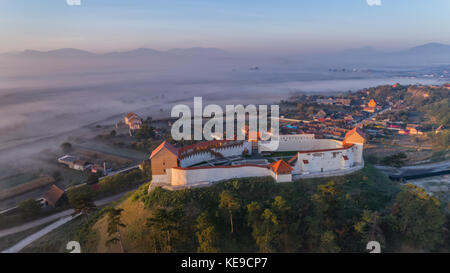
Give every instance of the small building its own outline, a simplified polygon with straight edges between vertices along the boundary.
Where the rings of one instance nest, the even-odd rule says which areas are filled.
[[[292,180],[292,173],[293,169],[289,164],[282,160],[278,160],[277,162],[274,162],[268,165],[269,169],[271,170],[271,174],[274,179],[278,182],[291,182]]]
[[[401,130],[401,126],[396,124],[389,124],[387,128],[387,129],[394,130]]]
[[[406,126],[406,130],[410,131],[409,132],[409,134],[414,135],[423,135],[423,133],[421,129],[420,125],[416,124],[407,124]]]
[[[83,171],[84,171],[90,168],[92,165],[91,163],[84,160],[76,160],[74,163],[72,168],[76,170]]]
[[[447,83],[443,85],[444,88],[450,90],[450,84],[448,83]]]
[[[66,200],[65,195],[65,191],[53,184],[50,188],[48,192],[44,195],[43,199],[42,203],[43,201],[44,206],[48,206],[49,205],[53,207],[56,207],[62,205],[65,201]]]
[[[138,130],[141,128],[142,124],[142,119],[136,114],[132,112],[129,112],[125,117],[125,124],[129,126],[131,132],[132,131]]]
[[[102,166],[98,164],[92,164],[92,166],[90,168],[91,173],[102,175],[105,175],[106,174],[106,170],[105,166],[106,165]]]
[[[322,110],[319,110],[315,116],[317,119],[321,118],[325,118],[327,115],[325,111],[321,109]]]

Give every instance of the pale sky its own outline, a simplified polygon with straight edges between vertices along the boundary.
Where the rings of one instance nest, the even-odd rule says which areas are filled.
[[[140,47],[147,47],[161,50],[183,47],[215,47],[231,51],[272,53],[273,52],[324,52],[366,46],[372,46],[381,50],[396,50],[430,42],[450,43],[450,0],[381,0],[381,5],[369,5],[368,2],[377,4],[380,0],[312,0],[308,1],[294,0],[81,0],[81,6],[70,6],[63,0],[0,0],[0,52],[17,51],[27,49],[48,50],[67,47],[76,48],[97,52],[134,49]]]

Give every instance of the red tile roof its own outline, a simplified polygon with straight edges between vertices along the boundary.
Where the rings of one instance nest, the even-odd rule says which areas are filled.
[[[347,138],[351,136],[352,134],[357,133],[362,137],[365,139],[366,139],[366,133],[365,135],[364,131],[357,127],[354,128],[346,133],[345,136],[345,138]]]
[[[55,206],[58,201],[64,194],[64,190],[61,189],[55,185],[52,185],[48,192],[44,195],[44,199],[52,206]]]
[[[160,151],[164,148],[165,148],[170,152],[174,154],[175,156],[179,157],[179,153],[178,149],[171,144],[166,141],[163,141],[157,148],[153,150],[150,156],[150,160],[153,157]]]
[[[293,168],[283,160],[279,160],[279,161],[269,164],[270,169],[277,174],[287,174],[292,172]]]
[[[287,161],[289,162],[287,163],[291,164],[295,163],[295,162],[298,158],[298,153],[297,153]]]
[[[126,117],[128,119],[129,119],[134,116],[138,117],[135,113],[131,112],[127,114]]]

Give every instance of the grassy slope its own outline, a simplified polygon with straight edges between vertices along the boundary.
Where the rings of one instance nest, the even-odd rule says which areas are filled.
[[[317,189],[317,185],[333,181],[338,185],[342,186],[346,194],[355,196],[363,202],[368,209],[377,209],[389,206],[393,200],[389,197],[395,196],[399,189],[398,185],[392,182],[370,165],[362,170],[350,175],[327,178],[305,179],[290,183],[274,184],[266,182],[260,187],[255,187],[254,183],[245,183],[245,179],[240,181],[240,191],[245,192],[247,200],[257,200],[281,194],[286,195],[293,201],[303,202],[303,198],[309,196]],[[83,252],[121,252],[118,245],[105,246],[108,239],[107,230],[107,219],[102,210],[93,215],[80,218],[65,225],[48,234],[27,247],[23,252],[66,252],[65,247],[68,241],[79,240],[81,244]],[[145,222],[151,213],[140,200],[145,195],[148,184],[144,184],[135,192],[122,201],[117,203],[117,207],[123,208],[122,220],[127,226],[121,229],[123,242],[126,252],[153,252],[148,246],[151,239],[146,231]],[[203,207],[215,210],[216,204],[202,203],[202,200],[211,200],[206,196],[213,196],[225,189],[234,186],[230,180],[210,187],[181,191],[172,192],[161,189],[153,195],[153,201],[161,202],[157,205],[165,207],[164,203],[180,202],[189,201],[184,203],[185,208],[194,215]],[[256,251],[250,242],[246,251]],[[255,189],[258,193],[252,194]]]

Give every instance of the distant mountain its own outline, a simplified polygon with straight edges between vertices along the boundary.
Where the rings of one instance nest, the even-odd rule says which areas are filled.
[[[414,47],[413,47],[403,52],[405,52],[409,54],[450,54],[450,45],[443,44],[439,43],[430,43],[422,45]]]
[[[392,52],[385,52],[379,51],[372,47],[365,47],[349,49],[327,54],[317,54],[303,57],[304,60],[311,62],[316,62],[321,64],[340,65],[377,65],[381,64],[388,65],[422,65],[450,63],[450,45],[448,45],[437,43],[429,43],[427,44],[417,46],[404,50]]]
[[[226,56],[229,54],[225,51],[220,49],[214,48],[208,48],[195,47],[191,48],[177,48],[166,51],[170,54],[185,56],[196,56],[215,57],[221,57]]]
[[[61,48],[63,49],[59,49],[47,51],[27,50],[17,53],[12,53],[7,55],[11,55],[20,56],[31,57],[47,57],[68,58],[89,57],[97,55],[95,54],[87,51],[71,48]]]
[[[103,56],[110,57],[137,57],[142,58],[146,57],[163,56],[168,54],[165,52],[160,51],[148,48],[139,48],[132,50],[128,51],[116,52],[111,52],[103,54]]]
[[[392,52],[381,52],[370,46],[348,49],[332,53],[324,54],[314,54],[295,56],[289,56],[290,62],[298,63],[303,62],[310,65],[325,65],[329,66],[346,65],[371,66],[372,65],[417,65],[446,64],[450,63],[450,45],[435,43],[429,43],[404,50]],[[40,60],[61,60],[72,59],[78,61],[84,61],[87,59],[91,59],[107,61],[110,60],[118,60],[122,61],[129,60],[131,64],[140,61],[144,62],[151,61],[157,61],[161,63],[166,61],[177,62],[179,58],[193,60],[222,59],[227,58],[235,61],[239,59],[244,60],[246,56],[227,52],[217,48],[210,48],[194,47],[192,48],[176,48],[165,51],[161,51],[149,48],[140,48],[128,51],[114,52],[99,54],[72,48],[65,48],[47,51],[26,50],[21,52],[16,53],[0,54],[0,57],[10,58],[12,61],[33,59]],[[277,56],[271,57],[263,56],[258,59],[264,58],[274,60]]]
[[[149,48],[140,48],[128,51],[114,52],[110,52],[102,54],[98,54],[82,50],[70,48],[65,48],[47,51],[27,50],[15,53],[10,53],[2,54],[0,55],[12,56],[35,57],[61,57],[66,58],[77,57],[92,57],[96,56],[113,57],[142,57],[165,56],[173,55],[174,56],[210,57],[221,57],[229,55],[226,51],[215,48],[207,48],[196,47],[192,48],[177,48],[166,51],[160,51]]]

